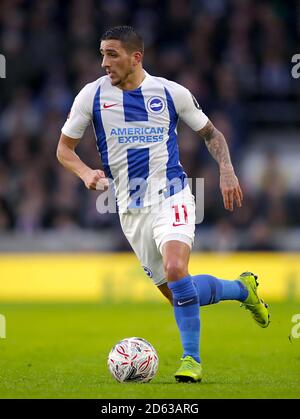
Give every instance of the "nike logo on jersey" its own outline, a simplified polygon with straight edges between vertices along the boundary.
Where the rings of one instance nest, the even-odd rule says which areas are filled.
[[[107,109],[117,105],[117,103],[112,104],[108,104],[104,103],[103,106],[104,109]]]
[[[179,305],[177,306],[181,306],[188,303],[193,301],[195,299],[193,298],[191,299],[190,299],[186,301],[180,302],[179,300],[177,304]]]
[[[173,222],[173,226],[175,227],[179,226],[186,225],[186,223],[178,223],[180,224],[176,223]]]

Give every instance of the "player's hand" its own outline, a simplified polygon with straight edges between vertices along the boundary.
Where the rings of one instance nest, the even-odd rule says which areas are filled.
[[[86,172],[85,172],[83,177],[82,178],[83,181],[88,190],[107,190],[109,185],[109,180],[105,177],[105,173],[101,170],[97,169],[98,170],[93,170],[91,169]]]
[[[232,166],[220,169],[220,188],[222,193],[225,210],[226,209],[233,212],[234,204],[235,202],[238,208],[242,206],[243,194],[239,184],[239,182],[235,174]]]

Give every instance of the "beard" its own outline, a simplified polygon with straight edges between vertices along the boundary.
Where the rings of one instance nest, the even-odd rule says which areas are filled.
[[[111,83],[113,86],[117,86],[121,84],[122,82],[122,81],[119,77],[118,79],[112,80],[111,79]]]
[[[125,83],[126,83],[128,79],[133,72],[132,68],[125,73],[124,74],[122,77],[115,74],[115,78],[112,80],[111,78],[111,84],[114,86],[121,86]]]

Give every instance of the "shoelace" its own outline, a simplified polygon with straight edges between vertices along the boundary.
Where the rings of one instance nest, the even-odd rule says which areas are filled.
[[[182,359],[184,362],[184,367],[188,367],[186,368],[191,369],[194,367],[193,361],[190,358],[186,359],[187,358],[182,358]]]

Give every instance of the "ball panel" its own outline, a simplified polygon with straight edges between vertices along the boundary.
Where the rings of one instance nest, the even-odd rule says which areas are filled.
[[[157,371],[158,367],[158,356],[153,346],[145,339],[137,337],[132,337],[130,338],[126,338],[117,343],[111,350],[108,357],[108,364],[109,370],[113,377],[119,382],[148,382],[153,378]]]

